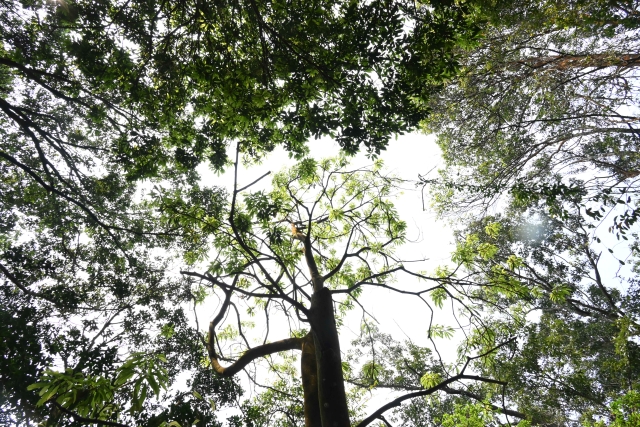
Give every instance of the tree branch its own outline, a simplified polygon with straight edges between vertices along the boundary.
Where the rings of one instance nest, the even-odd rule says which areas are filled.
[[[21,284],[19,280],[0,262],[0,271],[17,287],[25,293],[31,296],[44,299],[55,304],[58,304],[54,299],[39,292],[36,292],[31,290],[25,286]]]
[[[445,393],[459,395],[469,397],[482,403],[484,400],[480,395],[465,390],[461,390],[455,389],[448,387],[443,387],[442,389]],[[506,409],[506,408],[491,404],[488,405],[495,411],[502,413],[506,415],[511,416],[522,419],[526,419],[526,414],[514,410]]]
[[[225,377],[229,377],[234,375],[255,359],[279,352],[289,350],[301,350],[303,339],[301,338],[288,338],[278,341],[258,346],[245,351],[239,359],[231,365],[227,367],[221,366],[216,358],[211,358],[211,363],[214,370],[218,375]]]
[[[359,423],[354,427],[364,427],[368,425],[376,419],[380,419],[381,415],[388,410],[401,405],[405,401],[417,397],[429,395],[434,393],[437,391],[442,390],[448,385],[457,381],[467,379],[491,383],[503,385],[507,383],[501,381],[474,375],[469,375],[459,374],[445,380],[439,384],[428,389],[407,394],[399,397],[384,405]]]
[[[324,278],[320,274],[317,265],[313,256],[313,250],[312,250],[310,234],[304,235],[293,222],[291,223],[292,233],[295,238],[303,243],[303,251],[306,263],[310,272],[314,292],[317,292],[323,288],[324,282]]]
[[[94,424],[107,426],[120,427],[129,427],[128,425],[116,422],[104,420],[89,418],[84,417],[80,415],[65,408],[57,402],[53,401],[52,403],[60,410],[64,413],[70,416],[77,422],[85,424]]]

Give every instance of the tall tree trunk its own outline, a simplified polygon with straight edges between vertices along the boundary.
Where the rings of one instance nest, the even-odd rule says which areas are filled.
[[[571,55],[569,54],[527,58],[511,63],[515,66],[524,65],[531,68],[538,69],[540,68],[558,70],[565,70],[577,68],[594,68],[617,67],[627,68],[640,66],[640,54],[631,53],[627,54],[605,54],[579,55]]]
[[[341,356],[338,336],[333,308],[333,303],[330,291],[326,288],[323,288],[313,294],[310,312],[310,319],[315,346],[317,368],[318,398],[322,423],[322,427],[349,427],[350,423],[343,376]]]
[[[350,423],[342,370],[341,355],[332,298],[330,290],[324,287],[324,278],[320,273],[314,258],[309,235],[305,235],[292,223],[292,233],[294,237],[303,243],[305,259],[310,272],[313,289],[308,317],[311,327],[315,349],[315,358],[317,377],[317,399],[322,427],[350,427]],[[309,405],[316,405],[315,400],[307,402],[305,390],[305,417],[307,413],[307,405],[309,413],[316,409]],[[305,425],[314,425],[315,420],[306,420]]]
[[[322,427],[319,402],[318,389],[318,377],[316,359],[316,353],[313,334],[310,332],[305,337],[302,345],[301,368],[302,382],[304,397],[304,407],[305,427]]]

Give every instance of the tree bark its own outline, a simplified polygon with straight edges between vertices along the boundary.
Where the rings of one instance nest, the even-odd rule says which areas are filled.
[[[340,349],[331,293],[328,288],[323,288],[312,295],[312,299],[309,320],[311,325],[314,340],[317,368],[318,396],[322,427],[349,427],[350,423],[342,370],[342,365]]]
[[[314,258],[309,234],[303,234],[295,224],[291,223],[292,235],[303,244],[303,251],[306,263],[309,270],[314,291],[311,298],[311,305],[308,316],[315,347],[315,362],[317,366],[317,388],[321,427],[350,427],[350,423],[342,370],[341,355],[332,298],[330,290],[324,287],[324,278],[320,273]],[[305,397],[305,417],[308,405],[315,405],[315,401],[307,402]],[[315,420],[306,420],[306,425],[314,425]],[[310,407],[310,412],[315,409]]]
[[[626,68],[640,66],[640,54],[608,54],[579,55],[554,55],[542,57],[536,57],[528,58],[515,62],[515,64],[527,66],[536,69],[540,68],[560,70],[565,70],[577,68],[595,68],[618,67]]]
[[[305,427],[322,427],[319,402],[316,357],[316,353],[313,335],[310,331],[303,339],[301,362],[301,371],[304,400],[304,407]]]

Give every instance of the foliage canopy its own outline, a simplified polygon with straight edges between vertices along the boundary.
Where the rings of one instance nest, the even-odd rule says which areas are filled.
[[[638,5],[636,1],[434,1],[426,3],[384,0],[119,2],[98,0],[60,2],[0,0],[0,322],[0,423],[23,425],[136,425],[153,427],[223,425],[221,408],[241,407],[225,424],[231,426],[307,426],[392,424],[458,426],[503,425],[632,426],[638,423],[639,390],[637,222],[638,132],[637,127]],[[438,178],[425,177],[441,214],[474,213],[461,221],[451,262],[430,274],[411,270],[395,251],[406,239],[406,227],[392,203],[403,182],[384,173],[378,161],[368,168],[351,168],[345,156],[319,161],[307,157],[308,139],[332,136],[349,155],[361,149],[378,156],[392,137],[421,125],[436,133],[447,165]],[[399,341],[374,325],[360,299],[369,287],[421,300],[430,347]],[[271,188],[254,190],[261,181],[243,182],[241,159],[252,163],[280,145],[299,163],[274,175]],[[364,312],[360,334],[349,351],[340,350],[339,332],[350,309]],[[236,170],[233,188],[202,182],[203,167]],[[457,358],[442,360],[433,340],[463,337]],[[396,393],[383,407],[362,409],[369,393],[388,388]],[[242,370],[264,391],[246,400],[235,376]],[[605,274],[603,248],[622,266],[614,280]],[[612,249],[599,229],[602,223],[629,245]],[[451,303],[457,324],[447,325],[434,321]],[[259,367],[272,373],[265,384]],[[498,201],[501,213],[486,214]],[[199,322],[211,318],[208,331]]]

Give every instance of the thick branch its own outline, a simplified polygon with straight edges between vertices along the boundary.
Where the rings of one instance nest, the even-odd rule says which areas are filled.
[[[305,235],[299,230],[295,224],[291,223],[292,233],[295,238],[303,243],[303,252],[305,256],[306,263],[310,271],[314,292],[317,292],[323,288],[324,281],[319,272],[317,265],[313,256],[310,235]]]
[[[506,384],[505,382],[488,378],[472,375],[459,374],[449,378],[437,385],[428,389],[407,394],[399,397],[384,405],[355,426],[358,427],[364,427],[368,425],[373,421],[381,416],[385,412],[392,408],[400,406],[405,401],[414,398],[432,394],[440,390],[444,390],[445,387],[454,382],[465,379],[474,380],[502,385]]]
[[[215,329],[224,317],[227,310],[231,303],[231,299],[235,285],[238,275],[232,286],[229,285],[221,286],[221,283],[215,283],[222,288],[225,294],[225,298],[219,311],[215,318],[210,322],[209,331],[208,351],[212,367],[217,374],[221,376],[228,377],[232,376],[241,370],[248,364],[257,358],[278,352],[288,350],[301,350],[303,338],[290,338],[263,345],[249,349],[235,362],[231,365],[227,367],[220,365],[218,355],[215,350],[215,344],[214,340],[215,334]],[[200,277],[212,281],[211,277],[188,272],[181,272],[182,274]]]
[[[288,338],[282,340],[252,348],[248,350],[234,363],[228,367],[224,367],[220,365],[217,359],[212,358],[211,363],[214,370],[217,374],[224,377],[228,377],[232,376],[241,370],[255,359],[279,352],[289,350],[301,350],[302,348],[303,338]]]
[[[465,396],[481,402],[485,401],[480,395],[465,390],[461,390],[455,389],[448,387],[443,387],[442,390],[449,394],[455,394]],[[523,413],[517,411],[504,408],[496,405],[491,404],[489,405],[494,411],[502,413],[506,415],[511,416],[522,419],[526,419],[526,415]]]

